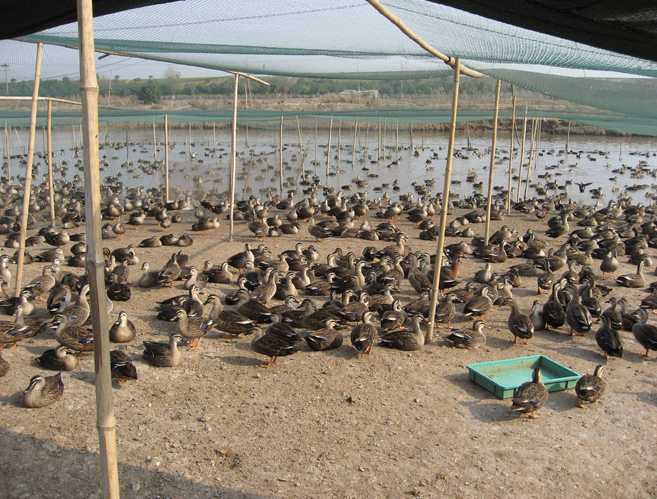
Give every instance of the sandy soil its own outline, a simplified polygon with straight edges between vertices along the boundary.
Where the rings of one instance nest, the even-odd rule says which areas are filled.
[[[132,301],[116,304],[115,312],[125,308],[140,332],[131,346],[141,380],[113,391],[119,440],[121,489],[125,498],[267,497],[396,498],[404,496],[466,498],[657,497],[657,454],[653,443],[657,424],[657,387],[654,358],[645,361],[631,334],[623,333],[626,356],[609,362],[608,391],[602,402],[587,409],[576,409],[573,391],[552,394],[539,420],[521,420],[509,415],[510,401],[499,401],[467,380],[467,363],[541,352],[581,372],[589,372],[603,360],[592,336],[573,339],[560,333],[538,333],[528,346],[514,345],[505,324],[509,309],[497,309],[488,317],[488,345],[477,351],[452,350],[436,343],[412,354],[376,347],[368,358],[356,358],[347,341],[340,350],[323,353],[305,351],[279,360],[275,368],[259,369],[262,358],[250,350],[250,337],[231,340],[208,337],[199,351],[185,352],[182,366],[175,369],[154,369],[141,361],[141,340],[165,336],[176,327],[155,320],[154,301],[181,293],[180,289],[134,290]],[[56,343],[52,338],[38,337],[4,353],[12,369],[0,382],[0,498],[84,498],[99,497],[93,359],[85,356],[76,372],[66,373],[64,400],[41,410],[28,410],[18,406],[18,394],[38,371],[31,359]],[[225,244],[226,224],[218,231],[192,234],[196,243],[186,250],[199,267],[207,259],[219,263],[241,249],[247,235],[242,224],[236,242]],[[112,248],[136,242],[162,230],[149,224],[105,244]],[[389,244],[350,240],[317,243],[323,257],[337,245],[359,253],[364,246]],[[171,248],[139,249],[138,256],[156,267],[164,263]],[[525,311],[535,297],[535,279],[525,279],[515,293]],[[286,237],[264,241],[276,252],[292,247],[295,240],[312,241],[304,231],[300,238]],[[417,239],[418,230],[402,222],[413,247],[432,251],[435,245]],[[627,296],[635,306],[644,293],[615,287],[613,294]],[[506,221],[523,230],[535,223],[519,215]],[[470,275],[483,264],[468,259],[463,266],[463,276]],[[27,280],[39,274],[42,264],[27,266]],[[190,224],[176,224],[173,233],[187,230]],[[633,267],[624,263],[618,273],[633,272]],[[515,259],[495,269],[520,262]],[[135,280],[140,271],[132,267]]]

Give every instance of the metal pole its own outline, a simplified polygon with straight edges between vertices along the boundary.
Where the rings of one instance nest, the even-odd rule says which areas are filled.
[[[522,175],[522,171],[524,159],[526,138],[527,124],[527,105],[525,105],[525,113],[523,123],[522,140],[520,146],[518,177],[516,197],[516,202],[518,203],[520,199],[520,195]]]
[[[434,271],[432,293],[431,298],[429,320],[425,341],[428,342],[432,341],[435,325],[435,313],[438,299],[440,278],[442,268],[443,252],[445,241],[445,231],[449,208],[450,189],[457,121],[460,81],[460,60],[457,58],[455,63],[452,106],[451,111],[450,131],[443,188],[442,203],[438,244]]]
[[[512,166],[514,150],[515,129],[516,107],[516,97],[514,91],[513,86],[511,86],[512,96],[512,117],[510,138],[509,155],[508,172],[508,176],[507,197],[506,202],[507,214],[511,214],[511,199],[512,177]]]
[[[488,244],[490,233],[490,222],[492,203],[494,175],[494,171],[496,152],[497,132],[499,112],[499,107],[501,84],[501,80],[498,80],[496,84],[495,109],[494,113],[492,137],[489,168],[488,191],[486,217],[484,241],[484,244]]]
[[[35,76],[32,96],[29,137],[27,159],[22,205],[19,246],[15,287],[15,297],[19,297],[21,291],[24,266],[26,239],[28,221],[34,154],[36,135],[36,127],[38,104],[38,96],[40,84],[41,68],[43,52],[43,44],[38,42],[37,46],[35,68]]]
[[[77,0],[78,22],[80,45],[80,78],[84,127],[83,133],[85,180],[85,207],[87,258],[86,268],[90,286],[90,300],[91,316],[94,333],[95,351],[97,424],[99,435],[103,495],[107,499],[118,499],[120,494],[115,426],[115,418],[113,413],[111,376],[109,352],[109,323],[106,306],[107,302],[104,279],[105,263],[102,251],[100,206],[101,202],[98,136],[98,90],[94,46],[92,0]]]
[[[164,118],[164,164],[165,169],[164,182],[164,199],[165,203],[168,203],[170,199],[169,170],[169,135],[168,118],[168,114],[165,113]]]
[[[53,161],[52,138],[52,101],[48,99],[47,108],[47,155],[48,177],[50,204],[51,227],[55,227],[55,198],[53,172]]]
[[[239,78],[239,74],[235,74],[234,85],[234,96],[232,122],[231,143],[231,153],[230,188],[230,229],[229,238],[231,242],[233,241],[234,229],[235,188],[236,178],[236,158],[237,136],[237,110],[238,98]]]

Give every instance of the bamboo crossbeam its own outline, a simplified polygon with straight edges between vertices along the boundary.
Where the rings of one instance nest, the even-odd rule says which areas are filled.
[[[65,99],[49,97],[39,97],[36,99],[40,102],[51,102],[67,104],[76,105],[81,105],[81,103],[76,101]],[[0,96],[0,101],[31,101],[33,97],[25,96]]]

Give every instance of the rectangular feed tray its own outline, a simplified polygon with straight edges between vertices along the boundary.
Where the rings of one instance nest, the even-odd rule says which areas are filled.
[[[531,381],[533,369],[539,366],[542,376],[542,382],[550,392],[574,388],[581,375],[575,371],[543,355],[533,355],[501,360],[474,363],[468,365],[469,377],[475,384],[479,385],[501,399],[511,398],[516,388],[527,381]]]

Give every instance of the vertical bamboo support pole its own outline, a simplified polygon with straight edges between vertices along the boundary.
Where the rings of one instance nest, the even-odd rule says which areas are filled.
[[[399,159],[397,157],[399,153],[399,121],[396,121],[395,138],[395,155],[396,155],[395,159]]]
[[[75,126],[72,126],[71,128],[72,134],[73,146],[76,151],[78,148],[77,138],[76,137]]]
[[[298,136],[298,146],[297,144],[299,160],[300,177],[305,181],[304,159],[303,140],[301,126],[298,114],[296,120]]]
[[[10,140],[10,136],[7,122],[5,119],[4,134],[5,134],[4,139],[5,154],[7,166],[7,180],[10,181],[11,177],[11,161]]]
[[[328,138],[326,155],[326,159],[325,182],[328,187],[328,180],[330,167],[331,149],[332,132],[333,122],[333,117],[330,118],[329,127]]]
[[[246,148],[249,148],[249,128],[248,123],[245,123],[245,144]]]
[[[445,241],[445,231],[448,216],[452,168],[455,144],[457,120],[460,83],[460,60],[457,57],[454,68],[453,97],[452,102],[449,139],[443,188],[439,235],[435,264],[431,300],[429,314],[429,326],[427,329],[425,342],[432,342],[435,324],[435,314],[439,292],[440,277],[442,268],[443,252]]]
[[[48,178],[49,196],[51,227],[55,227],[55,200],[53,172],[53,161],[52,138],[52,100],[47,100],[47,143],[46,152],[47,156]]]
[[[125,129],[125,144],[126,162],[130,161],[129,160],[129,134],[127,129]],[[82,130],[80,130],[80,140],[82,140]]]
[[[216,151],[217,142],[216,141],[216,122],[213,121],[212,126],[213,147],[213,152]]]
[[[484,241],[484,244],[488,244],[490,233],[490,223],[492,203],[494,176],[494,171],[496,155],[497,131],[498,127],[499,107],[500,100],[501,80],[497,80],[496,86],[495,103],[491,148],[490,153],[487,204]]]
[[[93,30],[92,0],[77,0],[78,22],[80,45],[80,78],[84,127],[82,137],[84,148],[85,188],[85,211],[87,254],[86,268],[90,286],[90,300],[91,316],[94,333],[95,354],[97,424],[99,435],[103,495],[107,499],[118,499],[120,495],[115,425],[112,403],[112,390],[110,366],[107,303],[104,279],[105,263],[102,251],[100,206],[101,202],[98,133],[98,87],[95,60]]]
[[[152,122],[153,142],[153,156],[154,162],[157,162],[158,158],[158,143],[156,135],[156,128],[155,121]]]
[[[279,193],[282,197],[283,193],[283,178],[284,174],[283,167],[283,114],[281,114],[280,122],[279,135],[278,139],[279,145],[278,151],[279,155]]]
[[[516,97],[514,91],[513,86],[511,86],[512,96],[512,116],[510,136],[509,154],[508,173],[508,179],[506,203],[506,208],[507,214],[511,214],[511,201],[512,179],[514,147],[515,131],[516,107]]]
[[[535,143],[537,136],[537,121],[535,117],[532,121],[532,132],[531,136],[530,149],[526,171],[525,187],[524,190],[523,201],[526,201],[527,197],[529,182],[530,171],[532,166],[532,162],[534,155]]]
[[[318,150],[318,120],[316,117],[315,123],[315,127],[314,146],[314,155],[315,171],[315,175],[317,175]]]
[[[234,220],[235,198],[236,168],[237,129],[237,108],[238,100],[239,78],[239,73],[235,73],[234,78],[234,92],[233,109],[231,131],[231,151],[230,174],[230,228],[229,239],[232,243],[234,232]]]
[[[342,146],[341,135],[342,121],[338,121],[338,132],[337,153],[337,159],[336,170],[339,174],[340,165],[341,161],[341,150]]]
[[[382,120],[379,120],[378,127],[378,143],[377,158],[377,162],[379,162],[382,158]]]
[[[353,132],[352,153],[352,172],[355,167],[356,159],[357,135],[358,129],[358,123],[357,119],[354,123],[353,128],[354,134]]]
[[[527,105],[525,105],[525,111],[523,123],[522,136],[520,147],[519,159],[518,176],[516,199],[517,204],[520,200],[520,196],[522,177],[522,172],[524,160],[526,139],[527,125]]]
[[[410,149],[413,154],[414,151],[414,147],[413,126],[411,122],[409,125],[409,135]]]
[[[566,157],[569,153],[570,147],[570,137],[571,125],[571,121],[568,121],[567,135],[566,144],[566,151],[565,149]]]
[[[43,44],[38,42],[37,46],[35,68],[35,74],[31,106],[29,138],[24,188],[23,193],[19,244],[15,290],[15,297],[20,296],[22,285],[25,255],[25,249],[29,210],[35,144],[36,140],[36,127],[39,91],[43,50]]]
[[[169,171],[169,133],[168,118],[168,114],[165,113],[164,118],[164,170],[165,168],[164,177],[164,202],[168,203],[170,199]]]
[[[188,150],[188,159],[191,160],[192,158],[192,127],[191,123],[188,123],[188,138],[187,142]]]

